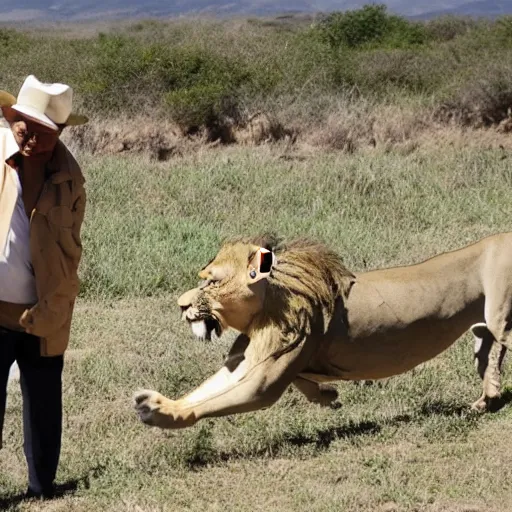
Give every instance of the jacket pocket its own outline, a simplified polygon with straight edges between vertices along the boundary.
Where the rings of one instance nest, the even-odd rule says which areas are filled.
[[[81,245],[77,243],[72,230],[74,221],[73,212],[69,207],[63,206],[55,206],[48,211],[47,216],[49,227],[55,240],[63,251],[65,255],[73,259],[80,258],[81,252]]]

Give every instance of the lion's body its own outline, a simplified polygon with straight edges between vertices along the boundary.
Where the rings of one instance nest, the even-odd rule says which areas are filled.
[[[267,278],[255,284],[246,284],[247,259],[252,257],[256,245],[240,241],[226,246],[203,271],[204,277],[222,268],[225,275],[216,288],[193,290],[180,298],[180,304],[193,321],[199,317],[194,302],[210,300],[210,314],[222,327],[235,326],[245,334],[245,343],[233,350],[224,368],[196,391],[176,402],[168,401],[168,414],[164,414],[161,407],[151,409],[151,423],[170,428],[190,424],[176,419],[218,415],[257,409],[273,403],[292,381],[312,401],[323,402],[331,391],[316,384],[333,380],[379,379],[405,372],[441,353],[452,344],[474,324],[480,323],[490,340],[476,353],[484,382],[484,394],[475,406],[484,408],[488,400],[499,395],[500,366],[507,346],[512,340],[512,233],[504,233],[486,238],[465,248],[439,255],[419,264],[354,274],[346,270],[337,256],[322,246],[301,243],[277,253],[277,263]],[[143,402],[147,407],[149,398],[145,395]]]
[[[443,254],[416,265],[379,270],[358,274],[345,303],[347,314],[347,333],[342,326],[330,342],[324,354],[319,354],[321,364],[327,365],[327,374],[350,380],[383,378],[404,372],[444,351],[474,324],[485,320],[485,283],[491,285],[489,292],[493,293],[494,287],[491,282],[496,274],[510,281],[509,298],[512,302],[512,234],[491,237],[463,249]]]

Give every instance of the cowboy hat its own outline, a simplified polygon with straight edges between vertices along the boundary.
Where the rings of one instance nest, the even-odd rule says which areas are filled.
[[[30,74],[25,80],[20,90],[17,98],[5,91],[0,91],[0,107],[9,107],[26,117],[47,127],[58,130],[58,125],[78,125],[86,123],[89,119],[85,116],[75,114],[71,112],[73,89],[69,86],[61,83],[47,84],[42,83],[34,76]]]

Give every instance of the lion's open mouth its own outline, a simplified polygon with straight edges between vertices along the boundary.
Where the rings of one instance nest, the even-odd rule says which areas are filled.
[[[213,318],[207,318],[205,319],[189,321],[192,331],[195,335],[195,336],[201,340],[211,340],[211,336],[213,331],[219,338],[222,333],[222,328],[220,323],[217,319]]]

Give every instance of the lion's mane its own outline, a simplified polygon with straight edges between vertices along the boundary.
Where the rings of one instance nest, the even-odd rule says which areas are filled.
[[[264,247],[274,252],[277,258],[277,263],[272,270],[268,280],[268,286],[260,323],[261,329],[271,324],[278,325],[284,337],[282,341],[285,346],[314,332],[325,333],[340,301],[345,301],[352,285],[355,281],[355,277],[344,265],[339,255],[321,243],[305,239],[296,240],[286,243],[271,235],[264,235],[254,238],[246,238],[233,241]]]

